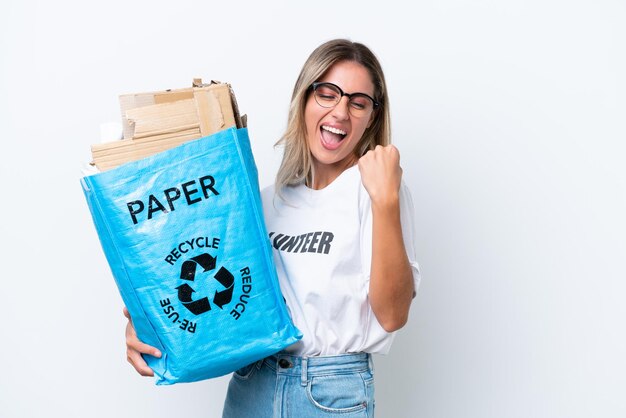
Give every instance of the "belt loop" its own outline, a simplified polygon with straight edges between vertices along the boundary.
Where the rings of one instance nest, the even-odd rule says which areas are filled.
[[[370,372],[374,377],[374,364],[373,357],[371,353],[367,353],[369,366],[370,366]]]
[[[303,386],[307,386],[308,381],[308,377],[307,366],[308,361],[307,357],[302,357],[301,362],[301,385]]]

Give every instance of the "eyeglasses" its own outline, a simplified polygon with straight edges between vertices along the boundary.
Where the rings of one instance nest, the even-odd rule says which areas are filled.
[[[339,103],[343,96],[349,97],[348,108],[351,115],[358,118],[368,115],[372,110],[380,105],[376,100],[364,93],[346,93],[339,87],[333,83],[325,82],[314,82],[310,87],[313,91],[316,102],[321,106],[325,108],[333,108]]]

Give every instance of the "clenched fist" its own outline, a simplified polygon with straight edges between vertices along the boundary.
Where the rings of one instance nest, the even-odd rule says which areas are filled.
[[[396,147],[392,145],[384,146],[378,145],[375,149],[367,152],[364,156],[359,159],[358,164],[361,175],[362,182],[370,197],[373,204],[397,204],[402,175],[402,169],[399,164],[400,158],[400,154]]]

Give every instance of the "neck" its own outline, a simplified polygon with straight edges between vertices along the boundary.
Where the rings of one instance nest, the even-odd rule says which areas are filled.
[[[320,190],[326,187],[330,184],[342,173],[347,169],[353,166],[358,162],[358,158],[352,158],[333,164],[321,164],[313,160],[311,176],[310,181],[307,181],[307,186],[315,190]]]

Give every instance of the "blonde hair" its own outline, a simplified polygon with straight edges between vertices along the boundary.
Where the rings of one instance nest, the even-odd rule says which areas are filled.
[[[316,48],[308,58],[301,71],[294,87],[289,110],[287,129],[276,145],[284,147],[283,158],[276,177],[276,192],[280,197],[283,187],[293,186],[306,182],[310,184],[312,175],[311,155],[306,138],[306,128],[304,115],[311,84],[321,78],[334,64],[344,61],[353,61],[366,68],[374,85],[374,98],[381,104],[374,110],[373,121],[362,137],[355,149],[357,159],[378,145],[388,145],[390,141],[390,124],[389,103],[386,85],[381,65],[369,48],[362,44],[343,39],[335,39],[327,42]]]

